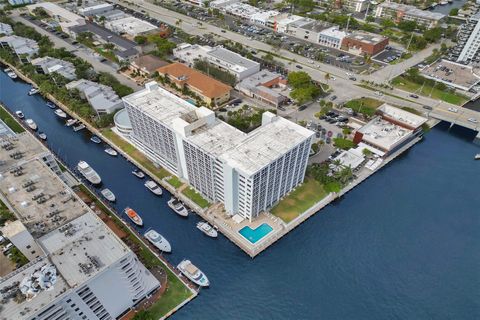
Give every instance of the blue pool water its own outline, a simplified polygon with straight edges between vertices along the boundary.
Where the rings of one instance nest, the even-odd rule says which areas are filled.
[[[248,226],[245,227],[240,230],[239,231],[240,234],[249,241],[254,244],[264,237],[274,229],[269,225],[266,223],[264,223],[257,227],[257,228],[253,229]]]

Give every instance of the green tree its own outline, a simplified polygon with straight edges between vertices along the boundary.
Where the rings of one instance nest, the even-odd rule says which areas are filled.
[[[459,8],[454,8],[450,10],[449,15],[452,16],[457,16],[459,11]]]
[[[290,72],[288,75],[288,82],[291,87],[295,89],[298,88],[304,87],[310,84],[311,84],[312,80],[310,76],[306,72],[302,71],[297,71],[299,72]]]
[[[139,44],[142,45],[147,43],[147,37],[142,35],[137,35],[136,37],[135,35],[134,41]]]

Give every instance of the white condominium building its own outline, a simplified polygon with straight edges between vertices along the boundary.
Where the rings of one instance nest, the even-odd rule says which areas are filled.
[[[155,161],[180,177],[186,180],[209,201],[223,203],[229,214],[238,214],[251,221],[262,211],[270,207],[283,196],[303,181],[307,164],[313,132],[269,112],[265,112],[262,117],[262,126],[247,134],[217,119],[213,111],[203,107],[197,108],[160,87],[154,81],[146,84],[147,88],[123,98],[133,129],[131,137],[139,148]]]

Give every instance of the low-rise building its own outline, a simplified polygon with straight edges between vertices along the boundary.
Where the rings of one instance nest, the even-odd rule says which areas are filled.
[[[193,4],[201,7],[205,7],[206,5],[204,4],[208,3],[208,0],[186,0],[189,2]]]
[[[46,56],[47,57],[41,57],[31,60],[31,64],[37,67],[37,72],[45,74],[49,74],[55,72],[61,75],[69,80],[73,80],[76,78],[75,67],[71,62]]]
[[[327,29],[320,31],[318,37],[318,44],[329,47],[339,49],[341,46],[343,40],[347,34],[346,32],[340,30],[337,26],[334,26]]]
[[[170,79],[174,83],[181,88],[186,88],[190,90],[202,99],[206,103],[210,105],[212,103],[217,106],[221,105],[229,100],[232,87],[210,77],[181,63],[173,63],[166,66],[161,67],[157,69],[159,74]]]
[[[185,62],[190,66],[194,65],[195,61],[199,60],[203,60],[212,64],[236,76],[237,79],[240,80],[253,74],[260,71],[260,64],[252,60],[245,58],[239,54],[226,49],[220,46],[214,47],[185,44],[179,44],[172,54],[177,58]]]
[[[389,42],[388,38],[377,34],[361,31],[354,31],[344,37],[341,45],[342,49],[354,54],[359,55],[368,55],[372,56],[377,54],[385,49]]]
[[[267,26],[273,29],[274,31],[282,33],[287,33],[287,32],[289,25],[298,21],[305,19],[303,17],[295,15],[283,13],[277,16],[270,18],[268,22]]]
[[[8,3],[13,6],[28,4],[34,3],[34,0],[8,0]]]
[[[131,66],[133,70],[135,70],[145,76],[150,76],[159,68],[168,65],[169,63],[153,55],[147,54],[149,55],[144,55],[140,56],[131,62]]]
[[[78,79],[80,80],[73,81],[67,84],[66,87],[69,91],[75,89],[79,91],[82,98],[87,100],[92,107],[98,115],[104,114],[108,114],[112,113],[117,110],[123,108],[123,104],[122,101],[111,87],[84,79]]]
[[[270,10],[268,11],[264,11],[253,14],[250,18],[250,22],[256,24],[263,26],[267,26],[269,23],[269,21],[280,14],[281,13],[275,10]]]
[[[415,21],[419,25],[429,28],[432,28],[438,26],[440,22],[446,15],[440,13],[424,10],[419,9],[415,6],[402,4],[388,1],[388,0],[378,5],[375,13],[375,17],[380,18],[391,19],[395,22],[398,23],[402,21]]]
[[[480,71],[471,65],[467,65],[443,59],[441,59],[421,69],[421,74],[426,78],[443,83],[447,86],[466,91],[469,91],[475,87],[480,81],[480,75],[476,74]]]
[[[361,142],[383,152],[386,157],[422,133],[422,126],[428,119],[387,104],[384,104],[377,109],[378,116],[373,119],[362,127],[356,131],[353,141],[357,144]]]
[[[13,30],[11,26],[9,24],[3,23],[0,22],[0,35],[8,36],[13,34]]]
[[[226,6],[230,4],[236,3],[241,1],[239,0],[214,0],[209,3],[209,7],[219,9],[221,9]]]
[[[85,19],[82,17],[54,3],[50,2],[41,2],[27,6],[28,11],[32,14],[34,14],[34,10],[38,8],[42,9],[59,23],[59,25],[64,32],[70,34],[70,29],[76,26],[80,26],[85,24]]]
[[[95,13],[95,17],[96,21],[100,21],[103,20],[106,22],[115,20],[123,18],[130,16],[123,11],[118,9],[114,9],[114,10],[104,12],[96,14]]]
[[[241,19],[248,20],[254,15],[263,12],[263,10],[245,3],[240,2],[236,2],[222,7],[221,10],[231,15]]]
[[[38,53],[39,49],[37,42],[31,39],[27,38],[20,37],[15,35],[11,35],[9,36],[5,36],[0,38],[0,47],[7,49],[13,52],[18,58],[22,63],[30,62],[31,58]]]
[[[235,88],[240,92],[250,97],[257,99],[274,107],[277,107],[284,103],[288,98],[273,89],[274,87],[285,88],[288,81],[280,75],[267,70],[263,70],[246,78],[237,84]]]
[[[143,35],[151,33],[158,29],[156,26],[146,21],[137,18],[132,16],[122,18],[108,21],[105,23],[105,27],[110,30],[121,35],[127,35],[133,38],[138,35]]]
[[[106,12],[112,11],[114,8],[114,4],[102,2],[100,3],[87,4],[78,9],[78,13],[79,13],[84,16],[91,16],[100,15]]]
[[[371,1],[369,0],[347,0],[342,2],[342,8],[344,8],[352,12],[361,12],[365,11],[370,4]]]

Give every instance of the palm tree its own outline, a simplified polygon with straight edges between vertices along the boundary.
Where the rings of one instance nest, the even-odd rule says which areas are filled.
[[[175,23],[176,26],[178,26],[182,23],[182,19],[177,19],[177,21]]]
[[[328,73],[326,73],[324,77],[328,85],[328,81],[331,79],[331,75]]]

